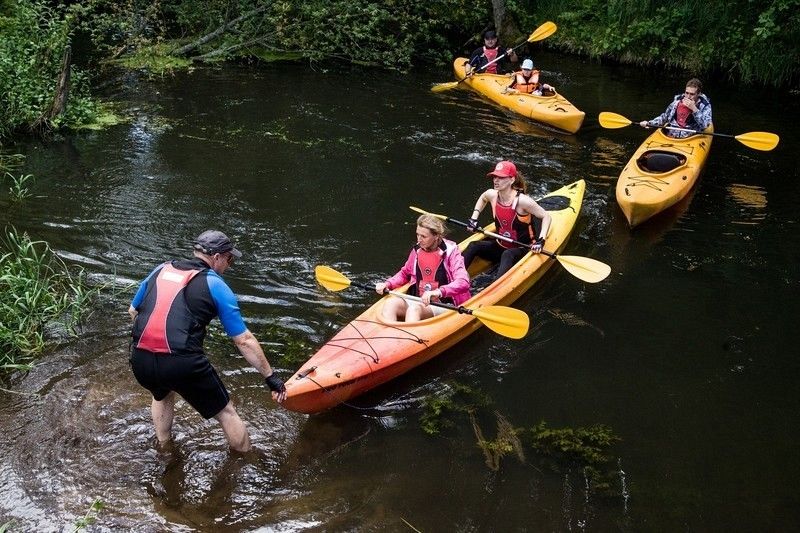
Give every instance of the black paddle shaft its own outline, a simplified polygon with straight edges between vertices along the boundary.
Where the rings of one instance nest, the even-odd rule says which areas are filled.
[[[469,229],[471,227],[467,223],[447,217],[446,220],[453,223],[464,227]],[[508,242],[512,243],[525,248],[530,248],[531,244],[527,244],[510,238],[506,238]],[[555,260],[556,255],[552,253],[543,249],[539,252]],[[481,227],[476,227],[474,230],[486,235],[488,231]]]

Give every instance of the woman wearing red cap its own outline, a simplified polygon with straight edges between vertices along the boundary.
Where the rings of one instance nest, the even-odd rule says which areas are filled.
[[[501,240],[487,239],[471,243],[464,252],[465,266],[469,266],[475,257],[480,257],[494,263],[500,263],[495,276],[499,278],[505,273],[530,250],[534,253],[538,253],[542,250],[551,222],[550,214],[526,194],[526,183],[511,161],[501,161],[487,176],[493,178],[493,188],[482,193],[478,199],[469,222],[469,229],[473,231],[478,227],[478,216],[487,204],[491,205],[497,233],[528,245],[530,247],[523,247]],[[534,217],[540,220],[540,224],[535,224]],[[540,225],[538,233],[535,228]]]

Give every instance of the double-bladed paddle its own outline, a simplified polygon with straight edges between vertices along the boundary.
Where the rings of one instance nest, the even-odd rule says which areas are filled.
[[[595,283],[602,281],[610,274],[611,270],[610,266],[595,259],[579,256],[566,256],[550,252],[542,249],[540,253],[558,261],[569,273],[586,282]],[[530,245],[486,230],[478,226],[474,231],[530,249]],[[417,207],[409,206],[412,210],[422,214],[427,214],[464,227],[469,228],[469,224],[458,220],[453,219],[445,215],[431,213]]]
[[[430,305],[474,316],[490,329],[497,333],[510,338],[517,339],[524,337],[527,333],[529,328],[529,317],[524,311],[504,306],[487,306],[474,309],[437,302],[430,302]],[[376,287],[352,281],[343,274],[330,267],[318,264],[315,268],[315,277],[320,284],[327,289],[336,292],[352,286],[367,290],[374,291]],[[396,291],[386,291],[386,293],[409,300],[421,302],[421,298]]]
[[[550,36],[556,32],[557,28],[555,23],[548,21],[539,26],[526,40],[511,49],[515,51],[525,44],[542,40]],[[447,82],[434,84],[431,90],[434,92],[442,92],[454,88],[471,76],[479,71],[484,70],[493,64],[505,57],[508,53],[504,53],[486,64],[476,69],[457,81],[453,82]]]
[[[746,146],[756,150],[769,151],[776,147],[780,139],[778,135],[768,132],[750,132],[737,135],[733,135],[713,132],[706,132],[683,128],[668,126],[663,126],[664,128],[676,131],[690,132],[696,134],[733,138]],[[635,123],[624,116],[611,112],[601,112],[599,115],[599,122],[602,127],[610,129],[621,128]]]

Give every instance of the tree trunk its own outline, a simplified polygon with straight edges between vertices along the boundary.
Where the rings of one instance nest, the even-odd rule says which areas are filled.
[[[244,20],[266,10],[268,6],[264,5],[241,15],[237,18],[223,24],[218,28],[212,32],[202,37],[191,43],[172,51],[172,55],[182,56],[186,55],[193,50],[215,39]]]
[[[66,110],[69,93],[69,85],[71,74],[71,46],[67,45],[64,50],[62,62],[62,67],[53,101],[48,110],[42,113],[31,126],[32,130],[42,131],[50,129],[50,124],[53,119],[61,114]]]
[[[511,46],[519,42],[526,36],[522,35],[515,22],[507,12],[505,0],[492,0],[493,11],[495,27],[500,41],[507,46]]]

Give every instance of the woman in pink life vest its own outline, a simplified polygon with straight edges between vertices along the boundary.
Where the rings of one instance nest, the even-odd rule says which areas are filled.
[[[383,282],[376,283],[375,288],[379,294],[383,294],[388,290],[393,290],[411,282],[408,294],[421,297],[422,302],[415,302],[398,297],[388,298],[383,307],[382,316],[387,321],[416,321],[432,317],[445,312],[446,309],[429,305],[433,300],[458,306],[470,298],[470,280],[460,251],[456,243],[444,238],[445,228],[441,220],[431,215],[421,215],[417,220],[416,233],[417,243],[411,250],[405,264],[395,275]]]

